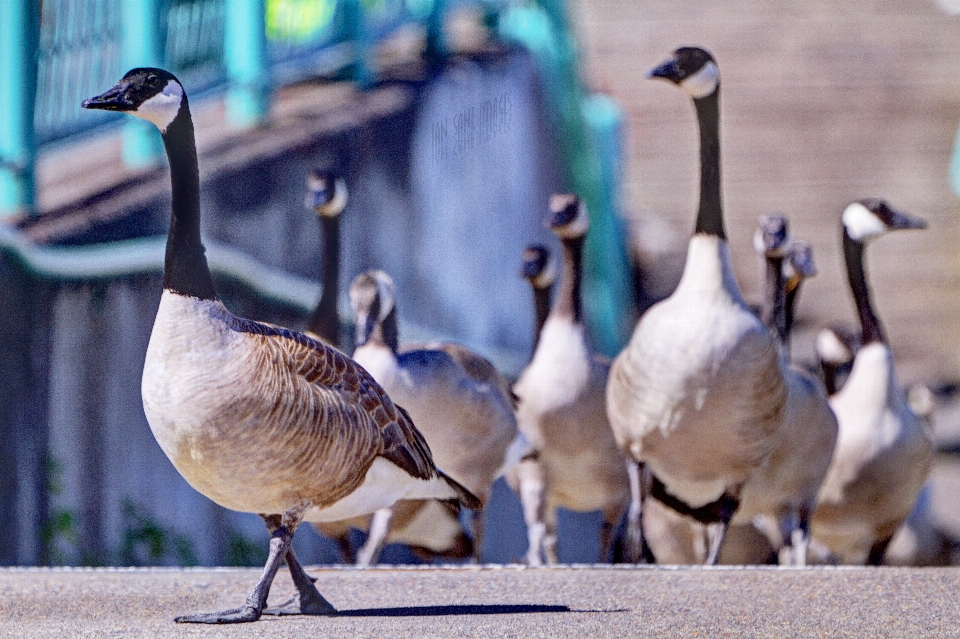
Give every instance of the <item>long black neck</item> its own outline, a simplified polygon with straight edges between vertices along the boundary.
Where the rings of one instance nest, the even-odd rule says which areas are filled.
[[[582,257],[584,242],[584,237],[575,238],[562,240],[563,262],[563,268],[557,297],[552,312],[555,316],[572,319],[576,323],[582,323],[582,307],[581,292],[582,270]]]
[[[788,336],[786,324],[785,299],[785,290],[783,272],[783,257],[767,256],[765,260],[766,266],[764,301],[761,313],[761,319],[766,326],[776,332],[781,344],[786,345]]]
[[[699,127],[701,172],[700,185],[700,199],[695,232],[712,235],[726,240],[723,222],[721,198],[719,117],[719,87],[710,95],[694,100]]]
[[[785,329],[788,340],[791,333],[795,315],[795,308],[802,284],[802,279],[798,278],[795,284],[787,287],[785,302]]]
[[[550,311],[551,293],[553,287],[552,283],[545,286],[538,286],[531,278],[531,285],[533,292],[533,296],[535,307],[535,331],[533,343],[532,353],[535,352],[544,326]]]
[[[172,208],[170,226],[166,248],[164,274],[164,288],[177,293],[207,300],[217,299],[209,269],[205,258],[200,231],[199,172],[193,125],[186,96],[184,96],[179,112],[162,137],[168,157],[172,190]]]
[[[323,254],[322,293],[318,304],[312,315],[307,328],[332,345],[338,346],[340,339],[340,323],[337,309],[339,278],[340,252],[339,216],[321,216],[323,231]]]
[[[374,338],[381,340],[395,353],[397,353],[399,344],[398,335],[398,323],[396,307],[394,307],[383,321],[374,330]]]
[[[857,308],[861,324],[862,338],[862,346],[875,342],[885,342],[883,331],[871,305],[870,294],[864,267],[864,242],[852,240],[844,227],[843,236],[843,250],[848,279]]]

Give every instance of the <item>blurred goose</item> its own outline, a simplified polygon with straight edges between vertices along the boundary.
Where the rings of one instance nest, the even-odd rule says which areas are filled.
[[[387,391],[393,399],[407,409],[430,445],[438,464],[483,501],[488,498],[494,480],[500,473],[517,434],[516,421],[513,410],[514,400],[508,383],[488,360],[458,344],[434,343],[413,349],[399,351],[395,284],[384,271],[373,270],[360,274],[351,283],[349,294],[356,321],[356,349],[353,356]],[[362,564],[374,561],[390,528],[391,510],[385,509],[374,515],[369,539],[361,553]],[[482,546],[482,510],[474,509],[473,526],[474,553],[477,559]],[[455,522],[457,513],[449,510],[432,514],[434,522],[446,516]],[[424,533],[441,534],[446,527],[436,525]],[[434,509],[437,505],[427,502],[421,507]],[[430,546],[427,539],[419,545]]]
[[[834,560],[846,564],[881,564],[887,546],[897,530],[912,510],[929,473],[932,457],[932,444],[923,421],[912,412],[897,377],[892,354],[872,305],[863,260],[867,242],[892,230],[925,228],[925,222],[894,210],[884,200],[869,198],[850,204],[842,214],[843,248],[848,278],[860,319],[862,343],[854,358],[853,367],[845,384],[830,400],[839,422],[839,435],[833,461],[820,493],[820,502],[813,521],[813,540],[829,549]]]
[[[783,351],[783,374],[788,387],[788,406],[780,442],[765,462],[753,470],[742,492],[740,508],[733,520],[733,524],[748,525],[757,521],[766,532],[774,548],[779,550],[781,564],[806,566],[810,519],[816,506],[818,492],[829,467],[837,437],[838,426],[823,385],[808,373],[788,363],[789,323],[802,279],[816,272],[808,245],[787,243],[787,219],[777,214],[762,217],[755,238],[755,248],[765,257],[766,271],[762,320],[779,338]],[[794,295],[788,295],[788,283],[791,279]],[[790,273],[785,282],[784,271]]]
[[[340,260],[340,243],[339,218],[347,203],[348,195],[346,184],[342,178],[328,171],[316,170],[307,177],[306,205],[314,211],[320,219],[323,230],[323,243],[322,288],[321,297],[308,323],[307,334],[314,336],[339,349],[341,343],[340,322],[338,311]]]
[[[262,577],[241,607],[220,612],[179,617],[179,622],[230,623],[256,621],[264,611],[271,584],[282,562],[288,564],[298,595],[277,612],[289,614],[333,614],[337,611],[320,594],[294,554],[291,542],[301,521],[338,520],[375,511],[405,498],[456,500],[473,509],[480,506],[476,497],[436,468],[426,443],[409,418],[361,366],[335,349],[297,332],[235,316],[218,300],[204,254],[200,231],[199,172],[192,119],[185,90],[173,74],[157,68],[133,68],[109,91],[83,102],[82,107],[126,112],[154,123],[161,133],[169,162],[172,188],[172,209],[165,261],[163,291],[145,359],[142,386],[144,412],[159,445],[189,485],[227,509],[261,514],[271,535],[270,550]]]
[[[520,492],[525,512],[537,513],[541,521],[532,524],[527,560],[530,565],[557,563],[556,509],[562,507],[578,512],[602,511],[603,521],[600,537],[600,561],[606,561],[612,544],[614,528],[626,510],[629,499],[629,486],[623,458],[616,446],[605,412],[604,393],[609,367],[608,361],[592,353],[586,338],[581,299],[582,252],[590,221],[584,203],[574,195],[564,194],[551,196],[549,224],[562,243],[563,264],[558,293],[541,332],[532,359],[513,388],[519,399],[517,415],[518,426],[539,453],[544,490],[529,490],[522,482]]]
[[[650,495],[663,504],[708,526],[707,563],[715,563],[728,525],[739,504],[741,490],[751,473],[764,462],[779,442],[786,406],[787,388],[782,375],[777,340],[746,305],[736,281],[725,236],[721,200],[719,127],[719,73],[713,57],[702,48],[682,47],[647,76],[673,82],[693,99],[700,130],[701,190],[694,237],[689,242],[685,267],[678,287],[670,297],[652,306],[639,320],[629,344],[614,361],[607,390],[608,414],[619,445],[632,458],[645,464],[651,476]]]

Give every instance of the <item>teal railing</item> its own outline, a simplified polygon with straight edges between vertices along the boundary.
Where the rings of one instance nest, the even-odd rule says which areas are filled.
[[[0,27],[0,168],[0,221],[31,213],[33,201],[33,166],[38,148],[92,132],[101,126],[121,126],[119,115],[79,110],[79,102],[111,85],[125,70],[137,66],[165,66],[190,85],[192,95],[223,92],[230,123],[240,128],[258,124],[265,118],[273,85],[339,70],[362,83],[372,80],[366,64],[369,48],[406,22],[418,22],[427,28],[427,54],[443,54],[442,17],[456,3],[472,2],[485,8],[488,25],[505,40],[517,42],[530,51],[538,63],[569,187],[586,200],[594,224],[587,245],[588,314],[593,319],[595,344],[610,355],[624,343],[633,324],[630,274],[619,212],[621,111],[611,99],[588,93],[580,83],[577,51],[564,0],[43,0],[5,0]],[[148,123],[124,119],[124,160],[132,166],[156,163],[161,154],[159,140]]]

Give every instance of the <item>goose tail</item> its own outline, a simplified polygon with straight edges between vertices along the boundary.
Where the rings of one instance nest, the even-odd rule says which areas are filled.
[[[483,502],[470,491],[455,480],[438,469],[439,476],[450,486],[456,494],[456,499],[450,501],[474,510],[480,510],[483,506]]]

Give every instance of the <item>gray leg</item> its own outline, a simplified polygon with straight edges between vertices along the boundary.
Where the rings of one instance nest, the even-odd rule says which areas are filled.
[[[314,584],[316,579],[309,576],[302,567],[291,546],[286,555],[286,560],[294,583],[298,591],[297,595],[280,606],[264,610],[262,614],[277,615],[310,615],[319,616],[336,614],[336,609],[319,593]]]
[[[728,523],[722,521],[714,523],[707,524],[707,537],[709,544],[709,553],[705,563],[707,565],[717,565],[721,548],[728,528]]]
[[[357,553],[356,566],[368,567],[377,562],[384,546],[390,529],[390,522],[393,512],[392,507],[387,507],[376,511],[371,521],[368,537],[365,543]]]
[[[478,564],[482,563],[482,550],[485,531],[485,525],[484,510],[480,509],[471,512],[471,526],[473,546],[473,563]]]
[[[214,613],[205,613],[176,617],[175,621],[181,623],[198,623],[217,624],[240,623],[257,621],[260,617],[266,604],[270,588],[281,563],[290,547],[292,535],[286,528],[282,526],[272,533],[270,544],[270,550],[263,574],[242,607]]]

